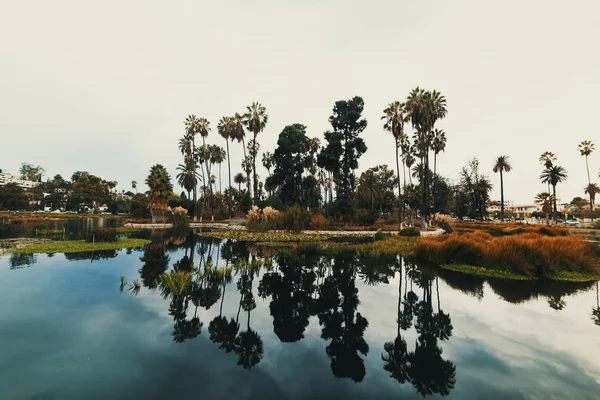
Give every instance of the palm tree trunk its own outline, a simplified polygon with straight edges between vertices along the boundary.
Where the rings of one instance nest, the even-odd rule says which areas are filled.
[[[221,163],[219,163],[219,192],[220,194],[224,193],[222,191],[222,181],[221,177],[222,179],[221,170]]]
[[[402,198],[402,189],[400,176],[399,163],[399,157],[398,140],[396,140],[396,159],[397,173],[398,181],[399,195],[398,197],[399,201],[398,205],[399,205],[398,215],[399,219],[399,230],[403,229],[402,228],[402,203],[403,205]]]
[[[247,171],[243,171],[246,173],[247,180],[246,185],[247,183],[247,188],[249,199],[250,197],[251,204],[252,206],[252,202],[251,183],[250,175]],[[247,160],[247,156],[245,142],[244,138],[242,136],[242,140],[244,155],[244,160]]]
[[[253,175],[254,193],[255,199],[254,203],[256,204],[259,202],[258,183],[256,167],[256,158],[257,154],[256,145],[256,139],[258,132],[254,132],[253,149]]]
[[[501,188],[501,221],[505,220],[504,219],[504,202],[503,183],[503,172],[502,168],[500,168],[500,172]]]
[[[192,160],[194,177],[193,198],[193,207],[192,211],[193,219],[194,222],[197,221],[197,188],[196,170],[195,151],[196,153],[195,144],[195,138],[196,137],[192,136]]]
[[[556,190],[556,185],[552,185],[553,187],[553,197],[554,195],[553,203],[554,209],[553,216],[554,222],[556,225],[557,221],[557,209]]]
[[[232,217],[232,212],[231,195],[231,191],[232,187],[231,182],[231,172],[230,161],[229,144],[229,140],[226,139],[227,154],[226,155],[228,163],[228,176],[229,180],[228,203],[229,219],[233,218]]]
[[[592,221],[593,223],[593,197],[591,189],[589,193],[590,197],[590,218]],[[586,162],[586,166],[588,178],[588,188],[590,189],[591,182],[589,168],[588,160],[588,156],[586,154],[585,158]]]
[[[433,194],[432,192],[433,198],[433,207],[434,215],[437,211],[437,207],[435,199],[436,191],[436,177],[437,157],[437,153],[438,152],[434,151],[434,166],[433,185]]]

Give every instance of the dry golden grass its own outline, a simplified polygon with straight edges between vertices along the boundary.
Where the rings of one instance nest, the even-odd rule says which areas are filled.
[[[422,238],[416,245],[415,253],[418,258],[440,264],[466,264],[491,268],[500,268],[509,270],[528,277],[536,276],[540,277],[549,276],[563,271],[599,274],[600,268],[597,251],[591,243],[569,236],[547,236],[540,234],[532,233],[495,237],[483,230],[460,234],[456,233],[434,237]]]

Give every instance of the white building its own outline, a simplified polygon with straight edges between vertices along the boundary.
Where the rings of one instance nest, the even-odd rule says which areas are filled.
[[[15,183],[20,187],[24,189],[31,189],[37,186],[40,183],[27,180],[23,180],[9,173],[4,173],[0,173],[0,187],[11,183]]]

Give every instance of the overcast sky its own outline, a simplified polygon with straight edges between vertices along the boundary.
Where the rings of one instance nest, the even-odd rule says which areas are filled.
[[[219,117],[243,111],[253,101],[264,103],[271,118],[260,138],[261,152],[274,150],[278,135],[286,124],[305,123],[310,137],[323,137],[334,101],[360,95],[365,101],[365,116],[369,124],[363,135],[369,149],[360,161],[360,171],[380,163],[395,164],[392,136],[383,130],[380,115],[390,101],[403,100],[415,86],[438,90],[447,97],[448,116],[437,125],[448,134],[447,151],[438,158],[438,170],[454,179],[470,157],[479,157],[482,172],[488,173],[495,186],[492,198],[499,198],[499,177],[491,172],[492,161],[499,155],[509,155],[514,169],[505,178],[506,199],[529,204],[534,196],[545,188],[538,179],[541,168],[537,159],[544,150],[552,150],[569,173],[568,181],[558,187],[558,196],[566,200],[582,194],[587,181],[584,158],[577,151],[578,142],[588,139],[600,146],[600,131],[597,126],[600,86],[600,3],[596,1],[482,1],[478,0],[428,1],[201,1],[21,1],[0,0],[0,168],[16,173],[22,161],[43,165],[49,176],[59,173],[66,177],[80,169],[119,182],[118,189],[129,190],[131,180],[143,181],[153,163],[163,163],[174,176],[181,159],[177,146],[187,114],[207,117],[214,127],[207,141],[225,146],[215,129]],[[232,172],[239,172],[242,151],[240,145],[232,145]],[[590,157],[590,170],[596,181],[600,162],[600,151]]]

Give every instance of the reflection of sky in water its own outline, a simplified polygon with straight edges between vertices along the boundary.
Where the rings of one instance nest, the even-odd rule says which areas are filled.
[[[370,348],[365,360],[366,376],[361,383],[333,377],[317,317],[311,317],[301,342],[281,343],[273,331],[273,320],[269,308],[270,298],[255,297],[257,308],[251,313],[251,327],[261,335],[264,345],[264,356],[261,362],[249,371],[238,366],[235,353],[226,354],[208,339],[208,324],[219,312],[219,302],[209,310],[199,309],[198,314],[204,325],[200,336],[181,344],[172,342],[173,319],[168,314],[169,301],[144,288],[136,298],[118,289],[119,276],[124,275],[129,281],[139,277],[141,251],[128,255],[122,250],[117,257],[92,262],[85,260],[68,262],[60,253],[51,258],[40,254],[32,266],[11,270],[8,256],[0,257],[0,279],[4,287],[0,294],[0,399],[30,399],[230,398],[301,399],[308,398],[373,399],[421,398],[409,383],[402,385],[389,377],[381,359],[384,343],[393,340],[396,334],[396,310],[398,298],[398,274],[387,284],[366,286],[357,277],[360,303],[357,310],[370,322],[364,337]],[[451,339],[439,342],[444,358],[452,361],[456,368],[456,384],[449,397],[458,399],[523,398],[596,398],[600,390],[600,327],[594,325],[590,317],[597,298],[594,289],[563,297],[567,306],[560,312],[549,307],[547,296],[541,296],[521,304],[512,304],[503,300],[485,283],[481,300],[454,289],[439,279],[441,308],[451,316],[454,329]],[[234,282],[227,287],[222,315],[235,317],[240,299]],[[416,332],[412,329],[403,333],[409,349],[415,348]],[[169,253],[172,264],[183,256],[183,250]],[[239,324],[245,329],[247,314],[242,310]],[[253,287],[255,294],[260,280],[255,277]],[[420,289],[414,286],[415,292],[421,297]]]

